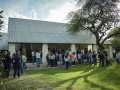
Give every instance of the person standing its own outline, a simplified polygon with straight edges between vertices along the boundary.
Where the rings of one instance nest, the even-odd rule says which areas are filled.
[[[77,54],[77,59],[78,57],[79,64],[81,64],[81,53],[80,50]]]
[[[22,63],[23,61],[22,66],[23,69],[27,69],[26,62],[27,62],[27,58],[25,54],[23,54],[22,57]]]
[[[96,56],[96,55],[95,51],[93,51],[93,55],[92,55],[94,67],[97,63]]]
[[[40,53],[37,49],[36,51],[36,57],[37,67],[40,67]]]
[[[111,65],[110,60],[108,60],[108,55],[106,51],[103,51],[104,57],[104,62],[106,62],[106,65],[110,65],[110,63]]]
[[[101,65],[104,66],[104,61],[105,57],[103,53],[101,52],[100,51],[98,57],[100,61],[100,67]]]
[[[67,70],[69,65],[68,53],[67,53],[64,58],[65,62],[65,70]]]
[[[57,61],[59,61],[59,55],[57,51],[55,54],[55,66],[57,66]]]
[[[14,69],[15,60],[14,59],[16,55],[14,52],[11,59],[12,61],[12,68]]]
[[[88,60],[91,65],[92,62],[92,53],[91,48],[88,53]]]
[[[120,50],[116,55],[117,64],[120,64]]]
[[[52,52],[51,54],[51,66],[54,67],[55,65],[55,56]]]
[[[113,51],[113,58],[116,58],[116,52],[114,48]]]
[[[22,65],[21,60],[21,52],[19,51],[15,54],[14,55],[12,62],[13,60],[13,67],[14,71],[13,75],[14,79],[16,77],[16,73],[18,77],[20,77],[21,67],[21,63]]]
[[[3,67],[4,71],[3,69],[4,75],[3,76],[8,78],[9,76],[11,65],[11,61],[10,52],[8,51],[9,52],[5,51],[4,53],[3,60]]]
[[[74,51],[71,55],[72,65],[75,65],[76,56]]]
[[[32,62],[34,66],[35,58],[35,50],[33,50],[32,53]]]
[[[51,67],[51,57],[49,52],[46,57],[46,59],[48,63],[48,67]]]
[[[66,64],[65,63],[64,58],[64,52],[62,52],[62,61],[63,61],[62,65]]]

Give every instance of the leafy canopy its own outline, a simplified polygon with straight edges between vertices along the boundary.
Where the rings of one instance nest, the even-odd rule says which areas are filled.
[[[117,26],[117,24],[119,21],[119,15],[118,13],[117,2],[113,2],[112,0],[76,0],[77,2],[76,6],[79,8],[75,11],[70,13],[68,17],[69,17],[70,20],[68,26],[68,30],[73,32],[77,32],[81,30],[86,30],[92,32],[93,34],[96,38],[96,44],[97,44],[99,48],[104,49],[103,46],[102,46],[105,41],[106,40],[112,37],[113,36],[117,35],[119,32],[109,35],[107,35],[107,32],[111,31],[112,28]],[[82,4],[80,3],[83,3],[83,6]],[[119,28],[118,32],[120,30]],[[80,6],[82,5],[82,7]]]
[[[110,43],[111,42],[114,49],[119,52],[120,50],[120,34],[119,34],[115,36],[110,39]],[[112,31],[107,34],[110,35],[118,32],[119,31],[120,33],[120,30],[117,28],[112,29],[114,30],[110,30]]]

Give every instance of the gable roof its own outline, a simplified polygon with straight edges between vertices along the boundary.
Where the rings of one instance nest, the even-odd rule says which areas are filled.
[[[51,22],[45,21],[34,20],[24,19],[13,18],[9,18],[8,31],[8,42],[15,43],[13,42],[18,43],[72,43],[89,44],[95,44],[95,38],[93,36],[86,34],[86,32],[79,33],[75,34],[73,34],[67,31],[66,24],[64,23]]]

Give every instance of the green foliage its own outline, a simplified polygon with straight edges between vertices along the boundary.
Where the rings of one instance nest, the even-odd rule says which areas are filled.
[[[115,28],[111,30],[108,34],[108,36],[115,34],[116,35],[112,37],[110,41],[112,44],[113,48],[117,49],[116,50],[116,51],[120,51],[120,28]]]
[[[113,35],[113,38],[120,38],[120,26],[119,28],[115,28],[111,30],[108,34],[108,37],[112,35]]]
[[[109,31],[114,27],[112,26],[116,26],[116,25],[119,21],[119,17],[118,13],[117,2],[113,2],[112,0],[75,0],[77,1],[77,5],[78,9],[75,11],[70,13],[68,16],[70,20],[68,26],[68,30],[74,32],[79,32],[81,30],[87,30],[93,33],[93,34],[96,38],[96,43],[100,49],[104,49],[103,45],[105,41],[113,36],[117,35],[119,33],[108,35],[110,36],[106,35],[108,31]],[[80,4],[83,3],[83,5]]]
[[[110,40],[112,44],[113,48],[115,48],[116,51],[120,51],[120,38],[114,38]]]
[[[120,81],[120,65],[118,65],[115,63],[112,64],[114,65],[101,67],[97,66],[95,67],[91,65],[80,65],[71,67],[67,70],[64,70],[64,68],[53,68],[45,69],[29,70],[25,71],[24,75],[23,75],[19,78],[14,79],[11,77],[7,79],[0,79],[1,80],[3,84],[0,86],[0,90],[119,90],[120,86],[119,79]]]
[[[3,11],[0,11],[0,31],[3,26],[3,22],[4,23],[2,19],[3,18],[2,13],[3,15]]]

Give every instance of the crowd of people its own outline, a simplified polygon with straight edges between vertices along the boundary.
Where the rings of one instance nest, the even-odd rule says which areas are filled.
[[[3,77],[7,77],[8,78],[10,74],[11,66],[13,69],[13,75],[14,79],[17,75],[19,78],[22,72],[23,74],[23,69],[25,68],[26,70],[26,66],[27,56],[26,58],[25,54],[21,54],[20,50],[19,52],[18,50],[15,54],[14,52],[11,58],[10,53],[9,51],[4,51],[2,58],[3,64],[2,75]]]
[[[74,52],[73,52],[69,49],[64,49],[52,48],[54,49],[49,49],[49,51],[47,52],[49,52],[46,56],[47,63],[48,65],[46,66],[50,67],[54,67],[58,66],[58,62],[62,62],[62,64],[65,68],[66,71],[69,67],[70,66],[78,64],[83,64],[85,63],[90,64],[94,64],[95,67],[97,64],[97,62],[99,62],[99,66],[104,66],[105,64],[107,65],[111,64],[110,60],[108,59],[108,55],[106,51],[102,51],[101,53],[101,51],[97,53],[97,52],[89,50],[86,48],[79,50],[79,49]],[[23,69],[26,69],[27,68],[26,64],[27,60],[26,54],[25,53],[21,53],[18,49],[15,54],[14,52],[11,58],[10,53],[9,51],[4,51],[2,59],[3,63],[3,71],[2,75],[5,77],[9,77],[11,66],[13,69],[13,77],[15,78],[16,76],[21,77],[19,76],[23,73]],[[38,68],[39,67],[40,67],[41,62],[42,64],[42,52],[37,49],[38,50],[32,50],[31,54],[32,58],[32,64],[34,65],[36,63]],[[120,52],[117,53],[115,58],[116,58],[118,65],[120,62]]]
[[[108,55],[106,51],[100,52],[98,52],[98,56],[97,53],[95,51],[91,51],[91,48],[89,51],[86,47],[85,49],[79,50],[78,50],[75,52],[73,52],[69,49],[62,50],[60,49],[53,49],[49,50],[49,52],[46,57],[46,59],[48,63],[48,67],[53,67],[57,66],[57,62],[60,61],[64,62],[62,63],[65,67],[65,69],[68,69],[68,66],[74,65],[78,63],[79,64],[84,64],[82,63],[86,62],[90,64],[94,64],[94,66],[97,64],[98,61],[99,63],[100,66],[104,66],[106,63],[106,65],[111,64],[110,61],[109,59],[108,61]],[[97,62],[97,56],[98,58],[99,59]]]

